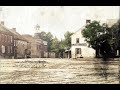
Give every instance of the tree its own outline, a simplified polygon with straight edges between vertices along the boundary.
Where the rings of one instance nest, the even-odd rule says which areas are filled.
[[[59,49],[59,40],[55,37],[56,38],[52,39],[51,46],[51,50],[57,52]]]
[[[68,31],[64,34],[65,39],[64,42],[64,46],[70,48],[71,46],[71,35],[73,35],[73,33]]]
[[[60,43],[58,39],[55,37],[56,38],[52,39],[51,43],[51,47],[50,47],[52,52],[55,52],[56,53],[56,57],[58,57],[59,53],[59,43]]]
[[[56,57],[58,57],[59,53],[61,57],[63,57],[63,53],[65,50],[66,47],[67,49],[71,47],[71,35],[74,34],[68,31],[64,34],[65,39],[64,39],[60,41],[56,38],[56,37],[51,40],[51,48],[50,46],[51,51],[55,52],[57,55]]]
[[[112,55],[112,58],[115,54],[115,51],[118,45],[119,36],[118,31],[119,31],[118,26],[119,25],[117,21],[116,25],[115,23],[110,29],[107,24],[104,23],[103,25],[100,25],[100,22],[96,21],[94,21],[88,25],[86,25],[85,30],[84,28],[82,32],[83,36],[83,37],[87,38],[85,40],[90,44],[92,48],[96,50],[96,57],[99,53],[98,49],[99,51],[100,49],[100,54],[104,57],[111,57]],[[105,24],[105,28],[104,26]]]
[[[106,54],[102,52],[105,52],[102,50],[105,50],[108,51],[108,49],[110,50],[109,42],[111,38],[111,35],[108,33],[104,33],[107,32],[108,32],[108,28],[106,24],[105,23],[102,25],[100,25],[100,22],[96,21],[91,21],[93,22],[85,26],[85,29],[82,30],[83,37],[85,37],[85,39],[89,44],[92,48],[96,50],[96,56],[97,58],[99,56],[99,52],[100,54],[104,55]],[[105,45],[109,46],[109,48],[105,49],[106,46]],[[106,25],[106,27],[103,27],[103,25]],[[101,47],[102,49],[101,50],[100,49]],[[98,51],[100,50],[100,51],[101,52]]]
[[[40,33],[40,38],[45,41],[47,41],[48,47],[48,52],[52,51],[51,50],[51,42],[53,38],[53,35],[49,32],[47,33],[43,31]]]
[[[65,49],[65,41],[63,40],[62,39],[59,43],[59,49]]]
[[[85,26],[85,29],[82,30],[83,37],[85,37],[85,41],[86,41],[90,44],[93,49],[96,49],[96,42],[98,38],[97,37],[97,33],[99,32],[103,32],[102,25],[101,27],[100,22],[96,21],[94,21],[88,25]]]
[[[48,52],[51,51],[51,47],[53,36],[49,31],[46,35],[46,40],[48,43]]]
[[[119,56],[120,54],[120,19],[113,25],[112,25],[111,29],[112,39],[111,40],[114,45],[115,52],[117,50],[119,50]]]
[[[43,31],[40,33],[40,38],[45,41],[47,41],[47,33]]]
[[[47,32],[42,31],[39,36],[40,36],[41,39],[47,41],[48,45],[48,52],[52,52],[51,51],[56,53],[56,55],[60,55],[59,54],[59,53],[63,53],[65,50],[66,47],[67,49],[71,47],[71,35],[74,33],[67,31],[64,35],[65,39],[64,39],[60,41],[56,38],[58,37],[53,38],[53,36],[50,32],[46,33]],[[55,56],[57,57],[59,56]]]

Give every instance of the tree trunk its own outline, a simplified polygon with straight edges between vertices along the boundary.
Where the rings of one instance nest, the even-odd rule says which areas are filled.
[[[100,57],[99,56],[99,48],[97,47],[95,51],[96,51],[96,58]]]

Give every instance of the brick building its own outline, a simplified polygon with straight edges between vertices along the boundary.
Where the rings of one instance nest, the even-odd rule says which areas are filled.
[[[14,37],[13,33],[10,32],[9,29],[4,26],[4,24],[3,20],[0,24],[0,58],[12,58],[13,55],[14,57]]]
[[[27,44],[28,46],[28,42],[24,37],[23,39],[22,35],[20,35],[17,31],[16,33],[16,28],[14,28],[9,31],[14,34],[14,58],[25,58],[25,51],[26,51],[28,47]]]

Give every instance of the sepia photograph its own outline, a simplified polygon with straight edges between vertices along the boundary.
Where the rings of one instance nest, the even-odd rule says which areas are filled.
[[[120,84],[120,6],[0,6],[0,84]]]

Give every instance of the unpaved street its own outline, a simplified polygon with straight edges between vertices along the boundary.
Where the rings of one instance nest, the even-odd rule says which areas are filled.
[[[93,59],[82,58],[78,60],[68,59],[56,59],[48,58],[37,58],[33,59],[4,59],[0,60],[0,83],[3,84],[110,84],[108,83],[115,84],[113,83],[117,84],[119,83],[118,76],[118,61],[117,59],[113,61],[106,62],[102,62],[99,58],[98,60],[93,58]]]

